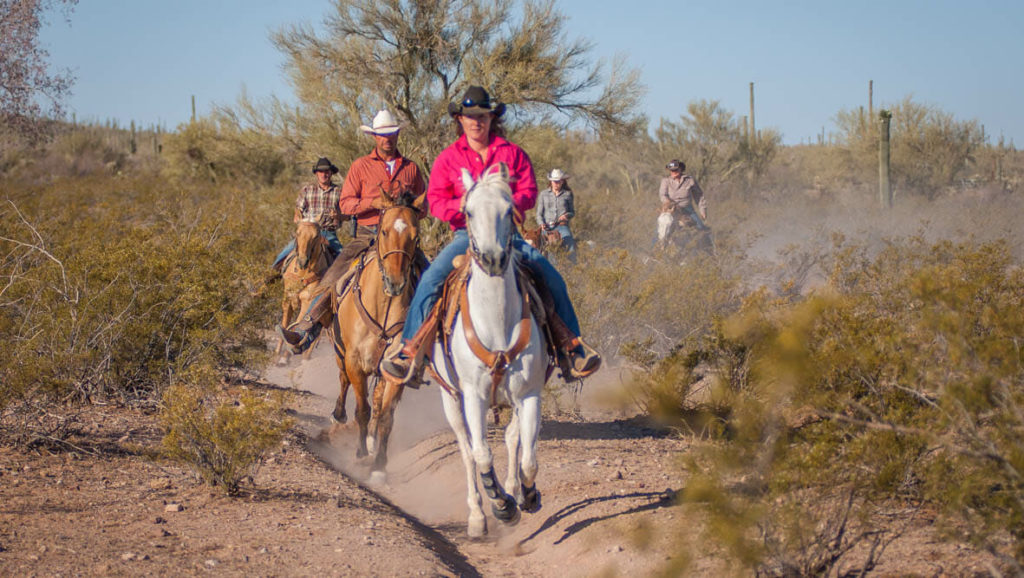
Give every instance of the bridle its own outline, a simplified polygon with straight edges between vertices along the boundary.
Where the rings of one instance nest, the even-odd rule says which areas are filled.
[[[315,236],[310,242],[309,253],[302,256],[307,257],[306,265],[300,268],[306,269],[312,266],[315,266],[318,262],[324,250],[324,242],[318,230]],[[297,231],[293,233],[293,237],[296,241],[296,255],[299,255],[298,248],[298,233]]]
[[[412,266],[415,259],[414,255],[419,247],[419,237],[418,228],[414,240],[414,244],[411,252],[401,248],[397,249],[392,249],[381,253],[381,237],[384,231],[383,227],[379,226],[378,227],[374,244],[377,255],[377,266],[383,280],[387,278],[384,269],[384,260],[395,255],[405,259],[401,267],[403,278],[409,279]],[[404,205],[393,205],[380,211],[381,223],[386,213],[394,209],[405,208],[415,211],[412,207],[407,207]],[[391,294],[386,283],[382,290],[392,297],[397,296]]]
[[[490,276],[494,276],[488,272],[488,267],[484,266],[480,259],[481,252],[479,248],[478,243],[469,224],[469,220],[466,210],[466,205],[471,194],[477,187],[481,181],[477,181],[467,190],[462,199],[460,210],[466,220],[467,225],[466,228],[469,240],[469,253],[474,262],[485,272]],[[507,236],[503,250],[503,256],[500,270],[497,275],[504,274],[510,260],[514,235],[510,232]]]

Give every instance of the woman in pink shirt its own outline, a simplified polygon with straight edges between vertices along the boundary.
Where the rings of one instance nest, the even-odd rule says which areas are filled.
[[[423,324],[440,295],[445,280],[454,267],[452,262],[456,256],[466,253],[469,247],[465,218],[460,209],[464,192],[461,179],[461,169],[467,169],[475,180],[488,168],[503,162],[509,169],[513,201],[520,223],[526,211],[533,207],[537,197],[537,187],[530,158],[522,149],[504,138],[501,119],[506,107],[492,101],[486,90],[478,86],[470,86],[460,103],[449,103],[449,113],[455,120],[459,138],[439,154],[432,167],[427,193],[431,213],[437,218],[448,223],[455,233],[451,242],[441,251],[422,275],[411,303],[404,327],[402,349],[386,358],[380,368],[392,379],[406,382],[415,374],[422,357],[420,353],[426,336],[432,333],[432,326]],[[552,295],[556,313],[565,326],[555,321],[557,345],[567,358],[572,376],[584,377],[596,371],[600,364],[600,356],[579,339],[580,327],[563,278],[545,257],[517,235],[513,241],[513,247],[519,257],[545,284]],[[563,326],[567,331],[558,331],[556,326]]]

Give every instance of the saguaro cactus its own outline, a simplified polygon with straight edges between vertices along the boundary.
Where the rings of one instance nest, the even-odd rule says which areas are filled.
[[[754,103],[754,82],[749,82],[750,102],[750,112],[749,119],[750,123],[749,140],[752,143],[756,142],[757,136],[754,112],[755,108]]]
[[[882,209],[891,209],[893,205],[892,191],[890,180],[890,130],[891,112],[884,109],[879,112],[880,125],[879,146],[879,171],[880,185],[879,194],[880,204]]]
[[[869,118],[874,117],[873,108],[873,80],[869,80],[869,87],[868,114]]]

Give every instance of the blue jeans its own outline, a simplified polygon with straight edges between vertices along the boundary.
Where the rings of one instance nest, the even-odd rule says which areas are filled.
[[[561,237],[561,248],[565,251],[568,258],[574,265],[577,261],[576,243],[568,225],[559,225],[555,227]]]
[[[682,206],[683,213],[686,214],[693,224],[701,231],[709,231],[710,229],[693,206],[689,204]]]
[[[454,238],[434,259],[421,277],[410,305],[402,335],[403,340],[409,341],[421,326],[435,304],[440,297],[445,280],[454,268],[453,261],[459,254],[465,254],[469,247],[469,240],[467,230],[463,229],[455,232]],[[581,335],[578,319],[568,295],[566,284],[558,271],[542,254],[516,235],[513,241],[513,248],[518,258],[524,262],[534,274],[541,278],[547,286],[553,298],[556,313],[576,336]]]
[[[343,247],[339,240],[335,231],[321,230],[320,234],[328,243],[331,251],[335,257],[340,253]],[[296,242],[293,238],[278,255],[275,259],[274,266],[284,260],[296,247]]]

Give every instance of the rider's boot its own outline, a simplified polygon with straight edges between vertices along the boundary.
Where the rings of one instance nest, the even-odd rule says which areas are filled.
[[[314,297],[305,315],[299,320],[293,323],[287,328],[278,327],[278,331],[281,336],[291,347],[294,354],[304,353],[316,339],[323,327],[322,320],[330,313],[331,301],[329,294],[325,292]]]
[[[548,323],[560,358],[559,363],[564,374],[578,379],[588,377],[598,370],[601,364],[601,357],[594,349],[573,333],[559,316],[553,312],[549,312]]]
[[[382,376],[389,381],[408,385],[421,376],[424,368],[425,346],[434,340],[438,323],[436,311],[432,311],[412,338],[392,350],[388,351],[380,366]]]

